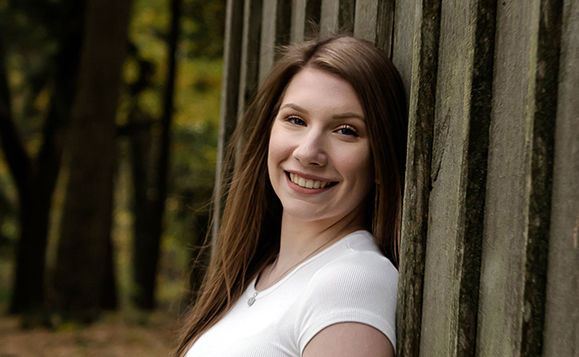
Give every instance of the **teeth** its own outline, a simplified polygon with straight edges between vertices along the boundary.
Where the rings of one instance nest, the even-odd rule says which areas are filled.
[[[299,186],[306,188],[312,188],[314,189],[323,188],[329,185],[331,183],[321,181],[305,179],[304,178],[292,173],[289,174],[291,181]]]

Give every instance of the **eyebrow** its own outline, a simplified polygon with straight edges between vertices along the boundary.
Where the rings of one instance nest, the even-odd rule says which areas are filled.
[[[346,112],[338,114],[332,116],[333,119],[357,118],[363,120],[365,120],[364,116],[361,115],[353,112]],[[305,114],[309,114],[309,112],[304,108],[300,107],[300,106],[293,103],[288,103],[283,105],[280,109],[280,110],[286,107],[288,107]]]

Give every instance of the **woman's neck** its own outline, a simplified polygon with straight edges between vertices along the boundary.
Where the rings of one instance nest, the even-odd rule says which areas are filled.
[[[362,215],[353,211],[352,213],[344,217],[338,219],[321,221],[306,221],[287,215],[282,215],[280,238],[280,249],[275,263],[271,270],[279,272],[289,268],[306,257],[314,252],[320,251],[346,235],[364,227]]]

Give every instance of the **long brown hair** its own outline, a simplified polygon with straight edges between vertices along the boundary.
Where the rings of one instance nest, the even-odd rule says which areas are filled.
[[[350,83],[359,97],[367,122],[374,170],[375,184],[368,197],[366,207],[367,229],[371,231],[384,255],[397,265],[406,145],[407,121],[404,91],[400,76],[390,60],[370,43],[352,37],[338,36],[316,41],[310,41],[287,47],[256,95],[237,129],[229,149],[230,159],[236,149],[236,143],[241,139],[245,144],[237,158],[232,177],[224,179],[226,200],[215,248],[195,305],[186,319],[182,339],[176,355],[184,355],[191,343],[221,318],[242,294],[253,277],[274,258],[278,251],[282,207],[273,190],[267,174],[267,154],[271,126],[278,109],[285,89],[293,76],[306,66],[311,66],[337,75]]]

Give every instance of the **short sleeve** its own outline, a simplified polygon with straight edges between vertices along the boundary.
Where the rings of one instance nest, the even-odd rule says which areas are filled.
[[[395,328],[395,319],[398,273],[388,259],[375,252],[355,252],[330,263],[315,273],[309,283],[298,308],[295,326],[295,333],[298,347],[301,353],[309,341],[324,328],[337,323],[346,322],[356,322],[365,324],[373,327],[384,333],[396,349]]]

